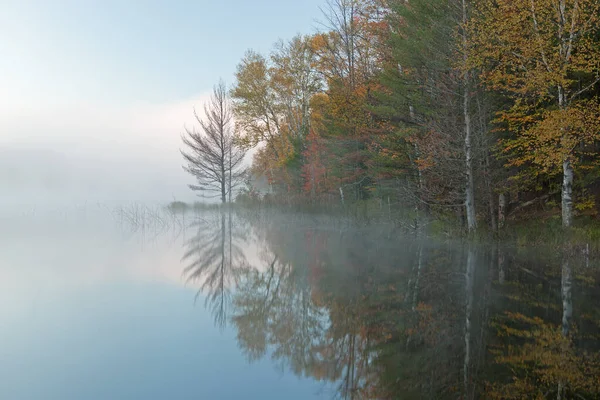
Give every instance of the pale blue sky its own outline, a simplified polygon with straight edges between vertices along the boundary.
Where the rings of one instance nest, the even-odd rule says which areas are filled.
[[[320,13],[321,0],[262,0],[258,1],[238,0],[213,1],[119,0],[90,1],[80,0],[0,0],[0,27],[2,58],[2,86],[8,86],[13,95],[21,96],[28,94],[65,101],[82,98],[103,102],[124,104],[135,102],[165,103],[187,98],[209,90],[221,76],[230,83],[237,63],[247,48],[265,51],[280,37],[289,38],[295,34],[311,32]]]
[[[49,182],[38,171],[53,177],[52,182],[61,182],[54,192],[65,193],[65,187],[77,188],[85,198],[112,197],[167,199],[189,197],[190,177],[182,173],[179,151],[184,124],[191,125],[193,107],[201,108],[213,86],[221,78],[231,85],[236,65],[248,48],[266,53],[279,38],[288,39],[299,33],[313,33],[321,16],[320,8],[326,0],[228,0],[222,1],[144,0],[0,0],[0,154],[18,154],[17,165],[2,168],[6,171],[17,169],[19,176],[36,176],[41,177],[27,190],[36,192],[39,182]],[[47,152],[55,159],[62,157],[62,165],[69,165],[69,178],[55,167],[55,163],[38,156]],[[93,182],[94,194],[77,183],[84,180]],[[23,150],[34,149],[36,154],[23,161]],[[0,191],[5,191],[0,173]],[[86,159],[85,174],[81,170]]]

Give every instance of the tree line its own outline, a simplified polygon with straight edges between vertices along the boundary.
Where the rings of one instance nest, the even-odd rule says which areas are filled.
[[[561,215],[563,227],[571,227],[575,215],[594,215],[598,212],[600,113],[600,0],[331,0],[324,6],[320,32],[279,41],[267,55],[248,50],[237,66],[234,85],[227,94],[231,99],[231,113],[236,122],[230,149],[256,149],[250,170],[253,177],[263,177],[269,182],[271,200],[294,205],[306,203],[346,205],[365,202],[459,222],[471,233],[483,225],[496,231],[511,214],[526,213],[541,207]],[[191,157],[187,157],[190,171],[203,180],[207,174],[216,182],[226,182],[226,167],[199,174]],[[227,150],[221,150],[208,156],[225,161]],[[205,132],[215,131],[210,126],[201,125]]]

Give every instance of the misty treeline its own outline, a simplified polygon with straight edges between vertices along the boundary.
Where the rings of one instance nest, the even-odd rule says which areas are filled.
[[[515,215],[561,215],[563,226],[570,227],[576,215],[596,215],[598,210],[599,180],[598,148],[600,135],[600,1],[592,0],[331,0],[323,7],[319,33],[279,41],[267,55],[249,50],[237,66],[236,80],[229,93],[236,125],[236,143],[244,149],[257,148],[251,166],[253,181],[265,179],[269,185],[268,201],[281,204],[358,205],[392,215],[393,211],[443,219],[471,231],[485,225],[494,231]],[[239,198],[247,201],[262,197],[250,183]]]

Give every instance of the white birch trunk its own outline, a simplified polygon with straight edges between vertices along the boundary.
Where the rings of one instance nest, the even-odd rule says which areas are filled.
[[[470,75],[468,71],[463,78],[463,102],[464,128],[465,174],[466,178],[465,189],[465,203],[468,231],[475,232],[477,223],[476,220],[473,176],[472,153],[472,131],[470,111],[470,83],[469,85]],[[463,26],[463,31],[462,36],[464,48],[464,60],[466,65],[467,59],[467,51],[468,39],[465,31],[468,20],[468,13],[466,0],[462,0]]]

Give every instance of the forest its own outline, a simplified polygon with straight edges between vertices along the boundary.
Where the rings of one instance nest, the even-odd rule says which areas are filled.
[[[249,49],[239,62],[232,87],[225,93],[222,82],[215,90],[226,97],[231,148],[255,149],[248,179],[238,185],[238,202],[261,202],[292,207],[345,208],[367,215],[401,219],[427,218],[460,228],[464,233],[495,232],[507,225],[526,220],[551,222],[559,228],[595,222],[600,208],[600,166],[598,158],[600,131],[600,4],[598,0],[330,0],[323,7],[317,33],[279,40],[267,55]],[[227,176],[233,169],[222,168],[222,198],[225,203]],[[267,189],[260,191],[252,182],[267,181]]]

